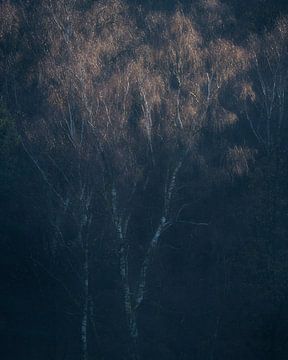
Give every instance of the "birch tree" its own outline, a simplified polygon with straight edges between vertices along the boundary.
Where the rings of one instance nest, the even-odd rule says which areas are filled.
[[[121,74],[115,74],[116,78],[105,84],[102,101],[101,119],[106,119],[106,168],[105,195],[116,237],[115,242],[118,246],[119,270],[123,292],[124,306],[131,343],[130,355],[133,360],[140,357],[139,345],[141,341],[138,317],[141,306],[148,292],[147,282],[163,233],[179,219],[183,203],[176,202],[182,169],[192,164],[198,156],[197,146],[203,130],[211,121],[216,129],[232,125],[237,119],[236,115],[224,109],[219,100],[220,91],[240,73],[246,71],[249,66],[249,61],[245,50],[221,39],[206,47],[200,33],[196,31],[192,21],[179,10],[172,16],[158,16],[154,14],[146,18],[147,27],[151,33],[152,44],[143,43],[135,49],[134,57]],[[138,274],[131,274],[131,255],[136,239],[130,239],[131,227],[135,226],[133,198],[150,191],[154,183],[158,186],[159,203],[151,205],[152,228],[147,236],[146,247],[139,259]],[[136,106],[139,113],[133,112]],[[134,125],[131,131],[131,120]],[[229,53],[230,60],[226,59]]]
[[[87,11],[79,9],[75,1],[66,1],[54,2],[50,1],[38,7],[39,36],[42,43],[44,55],[34,70],[38,76],[39,88],[47,97],[46,112],[36,124],[23,126],[23,146],[54,197],[51,215],[51,224],[55,231],[56,240],[53,248],[66,248],[68,257],[81,259],[80,265],[72,271],[79,271],[79,279],[81,283],[81,294],[75,294],[77,304],[80,308],[81,318],[80,334],[83,360],[87,360],[89,352],[88,342],[92,321],[90,308],[93,304],[91,297],[91,262],[96,261],[91,249],[102,231],[95,224],[99,223],[97,206],[101,206],[99,200],[97,183],[101,169],[99,162],[99,154],[101,154],[101,121],[97,118],[99,105],[101,100],[99,85],[109,74],[104,64],[112,62],[130,41],[131,37],[125,23],[125,9],[122,3],[115,1],[98,3]],[[81,20],[86,16],[86,24]]]

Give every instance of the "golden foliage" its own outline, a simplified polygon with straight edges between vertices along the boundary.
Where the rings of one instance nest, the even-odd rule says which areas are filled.
[[[78,10],[62,0],[53,7],[49,5],[41,21],[44,25],[43,39],[48,52],[39,65],[41,84],[47,92],[48,101],[56,110],[55,114],[71,133],[69,121],[75,122],[73,130],[77,135],[84,127],[96,134],[99,146],[109,150],[114,161],[126,168],[125,172],[130,174],[138,171],[136,164],[137,141],[141,138],[141,143],[153,157],[156,145],[168,143],[171,151],[176,153],[179,148],[193,149],[203,129],[208,123],[214,131],[219,132],[239,121],[237,115],[223,106],[220,98],[229,86],[233,92],[227,96],[237,95],[240,100],[250,99],[255,102],[255,94],[251,85],[246,76],[251,66],[252,52],[229,41],[221,38],[207,43],[192,17],[179,9],[173,14],[151,13],[144,19],[148,38],[144,38],[129,15],[129,10],[123,1],[118,0],[98,1],[88,11]],[[227,152],[227,165],[234,174],[243,175],[248,168],[249,153],[247,149],[236,147]],[[206,0],[202,5],[210,9],[216,9],[219,13],[223,10],[217,1]],[[131,133],[131,117],[135,117],[133,121],[135,134]],[[229,85],[234,82],[241,85],[235,87]],[[77,120],[80,124],[77,130]]]
[[[233,147],[228,149],[227,153],[226,154],[226,165],[228,169],[231,173],[232,175],[241,176],[247,174],[249,170],[249,163],[253,160],[254,156],[254,152],[250,149],[246,147],[240,146],[235,146]]]
[[[239,96],[241,100],[246,100],[248,99],[253,102],[256,100],[256,94],[253,89],[252,86],[252,84],[247,82],[243,82],[245,83],[240,83],[239,90]]]
[[[217,78],[217,85],[220,86],[224,83],[233,79],[240,73],[249,69],[250,63],[250,56],[249,52],[245,49],[239,46],[234,45],[233,43],[227,40],[220,39],[211,44],[209,51],[209,59],[211,66],[213,72]]]
[[[213,108],[212,118],[213,116],[213,126],[214,130],[218,132],[224,130],[227,126],[231,126],[235,124],[238,120],[238,118],[236,114],[227,110],[220,106]]]

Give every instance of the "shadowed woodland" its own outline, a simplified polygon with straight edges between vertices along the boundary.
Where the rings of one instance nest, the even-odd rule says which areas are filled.
[[[1,352],[4,359],[57,360],[228,360],[285,360],[288,355],[288,181],[288,5],[279,1],[252,0],[246,3],[233,0],[158,1],[86,0],[1,0],[0,5],[0,276],[0,331],[3,344]]]

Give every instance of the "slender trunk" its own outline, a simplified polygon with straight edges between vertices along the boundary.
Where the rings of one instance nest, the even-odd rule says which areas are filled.
[[[129,315],[129,330],[131,341],[130,355],[132,360],[139,360],[140,358],[139,354],[138,341],[138,332],[137,315],[137,311],[136,309],[132,309],[131,313]]]
[[[129,216],[124,222],[119,213],[117,203],[117,193],[115,188],[113,186],[111,196],[112,194],[112,200],[113,220],[117,234],[118,239],[120,243],[119,254],[119,267],[123,292],[124,300],[124,307],[127,324],[128,328],[128,332],[130,339],[130,354],[131,360],[139,360],[138,345],[138,337],[137,314],[137,310],[135,306],[135,302],[133,298],[133,294],[131,292],[129,278],[129,269],[128,258],[129,246],[126,239],[126,234]]]
[[[164,228],[166,224],[166,219],[164,215],[161,219],[157,229],[151,241],[141,267],[136,296],[135,303],[135,307],[138,308],[141,304],[144,298],[145,290],[146,288],[147,274],[151,264],[154,258],[155,252],[159,243],[160,237]]]
[[[83,275],[84,280],[83,301],[82,319],[81,328],[81,332],[82,354],[82,360],[87,360],[88,358],[88,338],[87,340],[88,333],[88,319],[89,291],[89,276],[88,251],[88,247],[86,243],[85,245],[84,254]]]
[[[131,360],[139,360],[138,347],[138,334],[137,315],[137,311],[134,305],[130,288],[128,270],[128,255],[127,250],[125,244],[122,244],[120,251],[120,273],[122,282],[124,297],[124,301],[125,313],[128,329],[130,340],[130,352]]]

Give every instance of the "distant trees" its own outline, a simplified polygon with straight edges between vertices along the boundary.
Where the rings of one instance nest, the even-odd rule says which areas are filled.
[[[287,125],[285,123],[284,114],[287,104],[285,98],[285,94],[287,91],[287,32],[288,30],[287,19],[283,18],[277,22],[275,27],[270,33],[266,32],[262,37],[252,36],[249,43],[252,58],[253,70],[251,76],[253,83],[253,88],[243,88],[242,97],[246,99],[246,115],[252,130],[259,144],[263,146],[268,153],[270,153],[281,145],[282,140],[281,136],[285,134]],[[247,100],[251,102],[247,105]]]
[[[255,181],[256,171],[251,174],[258,202],[255,208],[254,220],[259,227],[256,237],[257,241],[261,243],[261,250],[264,259],[262,269],[267,283],[269,283],[270,296],[276,306],[283,301],[283,297],[286,297],[287,287],[286,282],[283,278],[279,281],[280,273],[284,274],[287,261],[287,255],[283,240],[286,235],[286,227],[282,225],[286,220],[285,210],[286,206],[286,181],[284,180],[287,169],[287,118],[286,113],[288,108],[287,95],[288,91],[287,52],[288,19],[281,17],[270,32],[266,31],[260,36],[251,37],[249,44],[252,57],[252,70],[250,76],[252,87],[241,93],[245,101],[245,113],[251,132],[256,140],[253,145],[257,150],[257,185]]]

